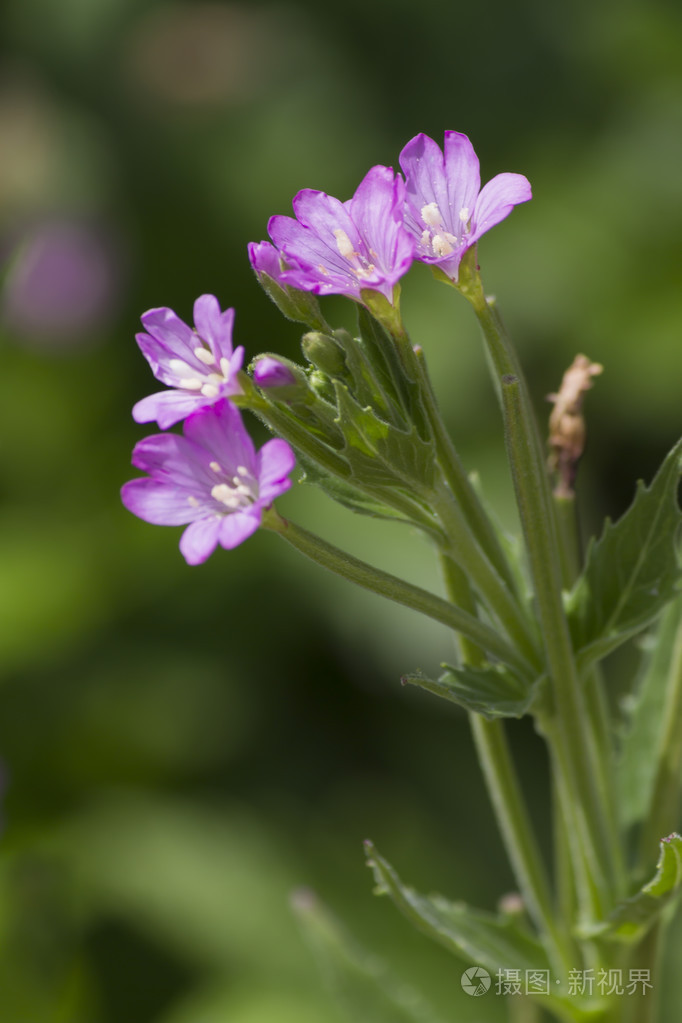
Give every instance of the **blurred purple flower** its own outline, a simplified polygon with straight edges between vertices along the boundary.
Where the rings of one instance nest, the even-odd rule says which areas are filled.
[[[457,280],[459,264],[463,255],[485,232],[508,216],[514,206],[532,198],[530,184],[523,175],[512,173],[500,173],[480,189],[479,161],[468,138],[459,132],[446,131],[443,153],[432,139],[423,134],[416,135],[402,150],[399,163],[406,177],[407,197],[405,223],[417,242],[416,259],[436,265],[450,278]]]
[[[138,443],[133,451],[132,464],[150,475],[127,482],[120,492],[126,509],[149,523],[162,525],[188,525],[180,540],[180,550],[188,563],[194,565],[204,562],[219,544],[226,549],[234,548],[255,532],[261,522],[262,510],[292,485],[288,477],[295,464],[294,452],[283,439],[270,439],[257,453],[235,406],[224,399],[191,415],[184,423],[184,435],[167,433],[151,436]]]
[[[263,388],[278,387],[296,385],[297,381],[293,373],[287,365],[269,355],[258,360],[253,369],[253,381]]]
[[[403,225],[405,186],[402,178],[387,167],[375,166],[366,175],[351,200],[344,203],[322,192],[304,188],[292,201],[296,219],[285,216],[273,216],[268,223],[268,231],[276,248],[287,264],[287,270],[279,272],[278,281],[317,294],[343,294],[360,302],[362,289],[377,290],[392,302],[394,286],[410,267],[415,255],[413,239]],[[266,258],[261,248],[259,258]]]
[[[237,377],[243,361],[244,349],[240,346],[233,351],[232,343],[233,309],[221,310],[217,299],[211,295],[202,295],[194,304],[194,331],[170,309],[165,307],[149,310],[140,318],[147,332],[137,334],[136,339],[155,376],[174,390],[155,393],[139,401],[133,408],[133,418],[140,423],[156,420],[161,429],[166,429],[192,413],[222,398],[242,393]]]
[[[92,338],[93,331],[101,328],[109,316],[120,285],[119,253],[113,239],[106,231],[85,222],[55,219],[42,222],[26,229],[24,234],[14,241],[7,268],[2,297],[2,315],[9,328],[19,335],[41,342],[71,343]]]

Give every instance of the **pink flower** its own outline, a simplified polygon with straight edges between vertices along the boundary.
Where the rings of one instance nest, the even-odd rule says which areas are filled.
[[[244,350],[241,346],[232,351],[233,309],[221,310],[217,299],[211,295],[202,295],[194,304],[195,331],[177,317],[173,310],[164,307],[150,310],[140,318],[147,332],[137,334],[136,339],[155,376],[173,389],[149,395],[133,407],[133,418],[140,423],[156,420],[161,429],[166,429],[192,413],[222,398],[241,393],[238,374],[243,362]]]
[[[273,216],[268,223],[268,231],[287,268],[275,270],[278,283],[318,294],[344,294],[360,302],[362,289],[377,290],[392,302],[394,286],[409,268],[414,258],[414,243],[403,224],[405,188],[402,178],[387,167],[375,166],[368,172],[351,200],[343,202],[322,192],[304,188],[292,201],[296,219],[285,216]],[[266,269],[266,263],[275,269],[273,253],[262,244],[249,250],[255,271]]]
[[[133,452],[132,464],[149,475],[126,483],[121,490],[122,502],[129,511],[148,522],[163,525],[188,525],[180,540],[180,550],[188,563],[194,565],[205,561],[219,544],[226,549],[234,548],[256,531],[260,524],[263,510],[292,485],[289,476],[296,462],[291,447],[282,439],[270,439],[257,453],[242,422],[239,410],[227,400],[223,399],[190,415],[184,424],[184,434],[163,433],[148,437],[137,444]]]
[[[485,232],[508,216],[514,206],[532,198],[530,184],[523,175],[512,173],[502,173],[493,178],[481,189],[478,159],[468,138],[460,133],[446,130],[443,153],[434,140],[423,134],[416,135],[402,150],[400,164],[406,179],[407,196],[405,222],[416,243],[416,258],[423,262],[437,265],[450,278],[457,281],[459,264],[463,255]]]

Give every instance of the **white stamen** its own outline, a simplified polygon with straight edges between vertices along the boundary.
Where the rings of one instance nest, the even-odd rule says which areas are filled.
[[[173,358],[169,360],[169,368],[171,371],[179,376],[187,376],[195,372],[187,363],[182,360]]]
[[[250,471],[244,466],[240,464],[237,468],[237,472],[239,476],[245,477],[250,476]]]
[[[222,472],[220,464],[216,461],[210,461],[209,466],[213,472],[218,473]]]
[[[215,365],[216,361],[215,357],[211,351],[201,346],[194,349],[194,354],[200,362],[207,366]]]
[[[334,234],[336,239],[338,251],[342,257],[348,260],[353,259],[356,255],[351,242],[346,232],[341,229],[335,229]]]
[[[230,508],[238,508],[242,503],[242,496],[238,494],[227,483],[222,483],[214,486],[211,491],[211,496],[218,501]]]
[[[431,237],[431,233],[428,229],[424,229],[421,235],[420,239],[421,243],[424,247],[428,247],[430,245]]]
[[[179,379],[178,383],[180,387],[190,390],[194,390],[198,391],[202,388],[202,384],[201,380],[195,377],[187,377]]]
[[[198,499],[195,497],[190,495],[187,499],[189,505],[193,507],[198,507],[200,503]]]
[[[220,369],[222,374],[224,378],[228,378],[230,371],[230,360],[223,356],[220,360]]]
[[[444,235],[437,234],[433,236],[432,243],[432,247],[435,254],[439,256],[446,256],[452,253],[454,250],[453,246]]]
[[[213,384],[206,383],[200,386],[201,393],[208,398],[214,398],[218,396],[220,392],[219,388]]]
[[[462,223],[465,224],[469,221],[470,217],[470,211],[468,207],[463,207],[459,212],[459,218]]]
[[[424,223],[433,228],[439,228],[443,226],[443,222],[440,212],[436,203],[432,202],[421,208],[420,213],[422,219]]]

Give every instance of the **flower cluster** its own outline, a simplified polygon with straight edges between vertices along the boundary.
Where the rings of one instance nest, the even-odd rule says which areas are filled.
[[[161,434],[146,438],[135,447],[132,463],[148,475],[123,485],[122,500],[129,510],[152,524],[187,525],[179,547],[190,565],[204,561],[218,545],[233,548],[259,527],[264,509],[289,488],[295,455],[286,440],[272,439],[257,454],[244,427],[237,405],[248,405],[253,394],[261,394],[259,412],[276,432],[293,437],[304,461],[318,462],[325,474],[351,476],[375,498],[381,480],[403,488],[421,465],[421,484],[433,467],[429,441],[402,421],[413,378],[403,380],[403,392],[391,390],[394,368],[388,354],[343,351],[342,332],[328,338],[315,295],[341,294],[365,305],[384,323],[401,328],[397,310],[398,283],[415,260],[432,264],[456,284],[462,257],[489,228],[506,217],[514,206],[531,198],[529,182],[520,174],[499,174],[481,189],[478,159],[466,135],[446,131],[444,150],[422,133],[410,141],[399,156],[402,175],[385,166],[372,167],[348,202],[305,188],[293,199],[295,217],[273,216],[267,225],[271,240],[249,245],[249,259],[262,284],[287,316],[313,326],[326,353],[324,363],[310,354],[313,335],[307,334],[302,347],[314,370],[306,370],[266,354],[256,358],[250,380],[242,371],[244,348],[232,346],[234,309],[222,310],[215,296],[203,295],[194,303],[194,329],[168,308],[155,308],[142,315],[143,332],[136,334],[138,345],[165,390],[147,396],[134,406],[133,417],[139,423],[156,421],[162,431],[184,420],[184,434]],[[390,460],[380,474],[375,463],[365,464],[368,449]],[[389,387],[391,398],[365,387],[375,379]],[[401,509],[414,513],[414,494],[403,495]],[[330,357],[342,376],[333,385],[328,371]],[[384,409],[393,426],[372,411],[374,404]],[[345,500],[357,500],[357,493],[345,483]],[[316,435],[306,449],[307,431]],[[373,356],[378,365],[360,364]]]
[[[486,231],[506,217],[515,205],[531,199],[531,187],[522,174],[500,173],[481,189],[478,159],[468,138],[459,132],[446,131],[443,151],[427,135],[419,134],[406,145],[399,156],[404,178],[383,166],[374,166],[363,179],[352,199],[344,203],[320,191],[304,189],[293,200],[294,217],[272,216],[267,227],[271,240],[249,245],[249,256],[254,270],[290,287],[319,294],[342,294],[361,302],[363,290],[377,291],[393,302],[394,287],[415,260],[435,265],[455,283],[462,257]]]
[[[184,419],[183,435],[166,433],[150,436],[136,445],[131,462],[149,475],[126,483],[121,490],[123,505],[137,516],[155,525],[187,525],[179,546],[189,565],[204,562],[218,545],[229,549],[238,545],[260,526],[263,510],[292,485],[288,477],[294,466],[294,452],[283,439],[271,439],[257,453],[236,407],[228,398],[242,392],[239,376],[244,350],[232,347],[233,308],[222,312],[215,296],[202,295],[194,305],[194,331],[169,308],[157,308],[144,314],[141,321],[147,330],[136,338],[156,377],[172,389],[143,398],[132,410],[137,422],[156,421],[162,430]]]

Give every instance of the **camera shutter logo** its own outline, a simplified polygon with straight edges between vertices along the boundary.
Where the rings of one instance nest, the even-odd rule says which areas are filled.
[[[480,996],[486,993],[489,989],[491,985],[491,978],[489,973],[484,968],[475,966],[465,970],[461,977],[461,984],[464,991],[471,996]]]

